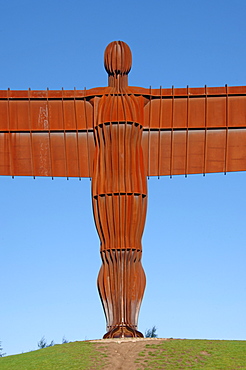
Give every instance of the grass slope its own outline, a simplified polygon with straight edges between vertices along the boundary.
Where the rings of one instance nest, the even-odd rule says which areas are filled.
[[[202,370],[233,370],[242,369],[246,370],[246,341],[193,340],[187,340],[172,339],[164,340],[158,344],[147,344],[143,342],[143,349],[140,353],[136,353],[132,368],[151,370],[157,369],[170,370],[185,369]],[[13,356],[0,358],[0,370],[7,370],[75,370],[111,369],[110,363],[105,363],[106,357],[110,362],[110,357],[115,356],[115,352],[110,355],[110,342],[107,346],[107,354],[99,353],[94,343],[82,342],[74,342],[61,345],[58,345],[40,350]]]
[[[217,369],[224,370],[246,369],[246,341],[205,340],[167,340],[160,344],[146,345],[146,348],[139,354],[138,358],[135,362],[140,365],[139,369],[154,370],[154,369],[177,370],[175,369],[213,370]]]
[[[92,343],[84,342],[75,342],[59,345],[57,345],[39,350],[12,356],[0,358],[0,370],[58,370],[70,370],[101,369],[101,366],[103,358],[101,354],[95,350]]]

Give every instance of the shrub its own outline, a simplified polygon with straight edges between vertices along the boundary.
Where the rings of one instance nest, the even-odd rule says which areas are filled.
[[[0,343],[0,357],[2,357],[7,353],[4,353],[2,352],[3,348],[1,346],[1,340]]]
[[[38,343],[38,348],[40,349],[50,347],[55,345],[53,344],[55,344],[53,340],[52,340],[50,344],[47,344],[47,342],[44,336],[43,336],[39,342]]]
[[[157,330],[156,326],[153,326],[152,328],[145,331],[145,337],[148,338],[157,338],[158,334],[157,336],[156,330]]]

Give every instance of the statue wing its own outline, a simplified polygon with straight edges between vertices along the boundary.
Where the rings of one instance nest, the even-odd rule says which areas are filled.
[[[142,144],[145,164],[148,176],[179,175],[220,172],[241,171],[246,171],[246,87],[226,87],[174,89],[152,90],[147,97],[149,101],[145,106]]]
[[[144,116],[142,144],[145,164],[148,176],[154,176],[236,171],[246,171],[246,87],[230,87],[204,88],[171,89],[151,90],[135,88],[133,93],[143,95],[148,101],[144,109]],[[93,135],[93,107],[88,101],[89,93],[82,91],[65,91],[0,91],[0,175],[20,176],[33,176],[92,177],[92,161],[95,149]]]
[[[94,150],[93,127],[93,109],[90,103],[86,100],[84,91],[9,91],[0,91],[0,175],[21,176],[33,176],[92,177],[92,161]]]

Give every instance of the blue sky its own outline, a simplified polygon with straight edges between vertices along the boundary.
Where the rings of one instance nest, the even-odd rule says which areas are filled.
[[[246,85],[246,49],[245,45],[246,25],[246,2],[242,0],[187,1],[145,0],[106,1],[60,0],[0,0],[0,89],[65,89],[81,89],[107,85],[107,76],[103,66],[103,52],[108,43],[114,40],[122,40],[128,43],[133,52],[133,66],[129,76],[129,85],[157,88],[161,85],[165,87]],[[147,220],[143,240],[143,264],[148,279],[139,319],[139,328],[142,332],[156,324],[159,337],[220,339],[246,339],[245,308],[246,304],[245,289],[246,230],[245,225],[245,193],[246,173],[224,174],[182,176],[148,180],[149,195]],[[5,353],[12,354],[37,349],[37,343],[44,335],[49,342],[61,343],[63,335],[71,341],[99,338],[105,333],[105,319],[96,286],[96,280],[101,263],[99,253],[99,241],[93,221],[90,194],[91,180],[36,178],[10,178],[0,177],[0,223],[1,227],[0,240],[1,255],[0,264],[0,340]]]

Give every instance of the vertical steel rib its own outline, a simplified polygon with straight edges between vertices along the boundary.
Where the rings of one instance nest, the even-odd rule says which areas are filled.
[[[228,134],[229,126],[229,105],[228,98],[229,100],[228,93],[228,88],[227,84],[225,85],[226,89],[226,132],[225,149],[224,167],[224,172],[225,176],[227,172],[228,152],[228,138],[229,132]]]
[[[173,144],[174,128],[174,86],[172,86],[172,114],[171,131],[171,137],[170,150],[170,178],[172,178],[173,172]]]
[[[78,175],[79,179],[81,178],[81,174],[80,157],[79,143],[78,134],[78,121],[77,116],[76,99],[76,89],[74,86],[74,97],[73,101],[74,109],[75,120],[76,136],[76,143],[78,166]]]
[[[50,161],[50,169],[52,179],[53,181],[54,175],[54,168],[53,163],[52,148],[51,141],[50,124],[50,114],[49,97],[49,90],[47,87],[46,93],[47,111],[48,130],[48,143],[49,147]]]
[[[8,88],[7,93],[7,98],[8,106],[7,110],[8,124],[8,137],[9,155],[9,160],[10,174],[14,179],[14,161],[12,147],[13,149],[12,140],[11,124],[10,113],[10,99],[9,101],[10,88]]]
[[[28,125],[30,133],[30,144],[31,162],[31,170],[33,178],[35,179],[35,169],[34,165],[33,150],[33,139],[32,134],[33,136],[33,131],[31,117],[31,106],[30,93],[31,89],[29,87],[28,92]]]
[[[87,150],[88,168],[88,172],[90,179],[92,176],[91,169],[90,162],[91,164],[90,151],[89,134],[88,120],[88,116],[86,103],[87,103],[85,96],[84,97],[83,99],[84,105],[85,120],[86,126],[86,134],[87,146]],[[86,93],[86,87],[84,87],[84,93]]]
[[[186,126],[186,146],[185,163],[185,177],[187,177],[188,169],[188,163],[189,145],[189,87],[187,84],[187,109]]]
[[[68,164],[67,151],[66,134],[65,120],[64,111],[64,90],[62,86],[62,97],[61,101],[62,107],[62,122],[63,130],[64,146],[63,144],[64,149],[65,165],[65,171],[67,179],[67,180],[69,179],[68,172]]]
[[[206,173],[207,161],[207,127],[208,121],[207,123],[208,115],[208,100],[207,91],[207,87],[205,84],[205,121],[204,144],[204,164],[203,175],[204,177]]]
[[[158,139],[158,180],[160,177],[160,173],[161,155],[161,123],[163,118],[162,117],[162,86],[160,86],[160,100],[159,117],[159,122]]]
[[[149,179],[150,173],[150,126],[152,110],[152,99],[151,95],[152,89],[150,85],[149,90],[150,97],[149,102],[149,116],[148,133],[148,167],[147,171],[148,177]]]

